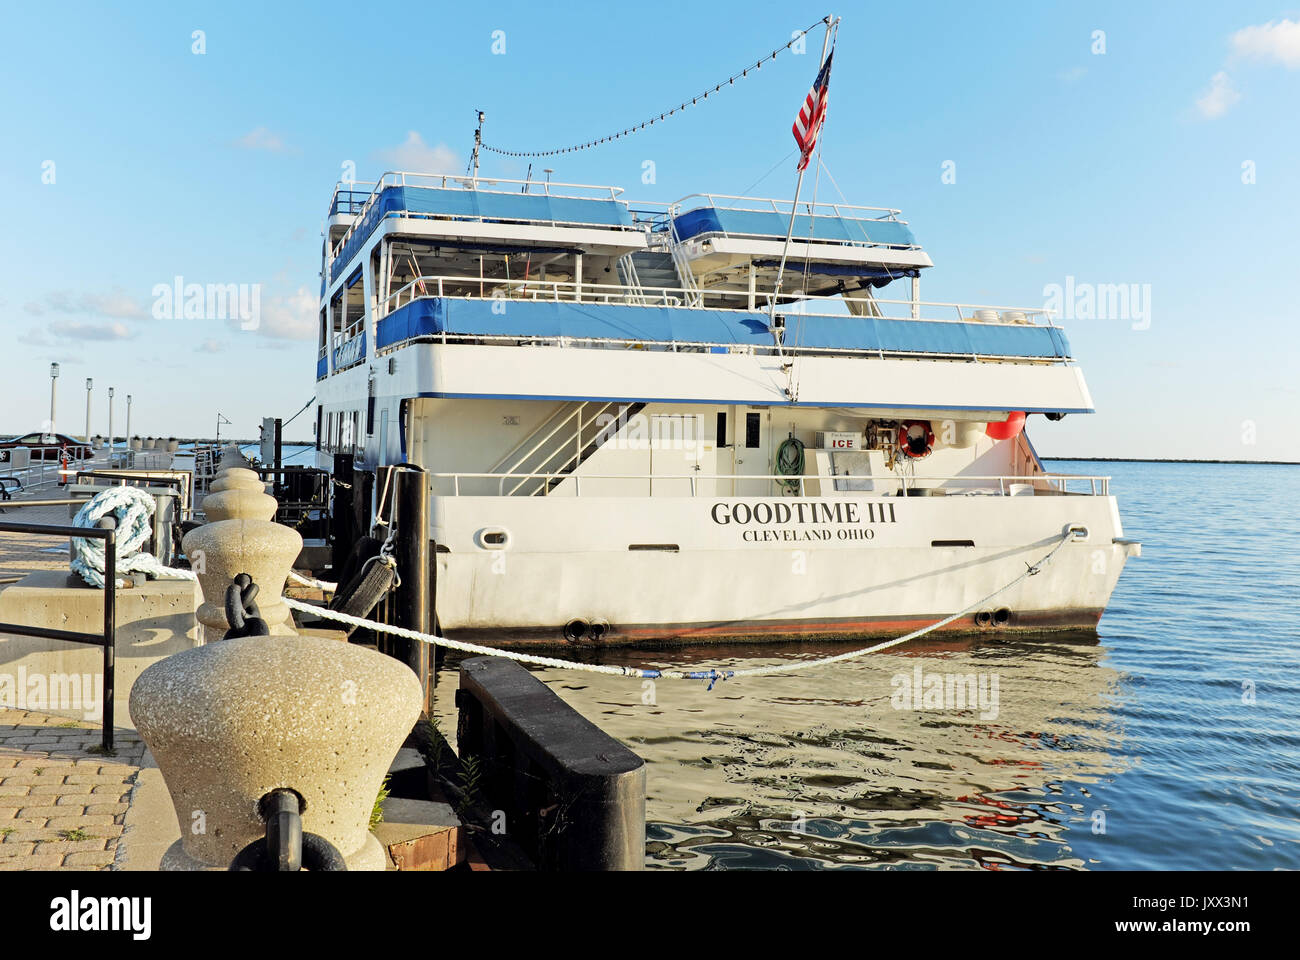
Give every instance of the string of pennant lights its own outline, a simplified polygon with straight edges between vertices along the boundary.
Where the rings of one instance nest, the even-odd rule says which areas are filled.
[[[724,86],[733,86],[736,80],[746,78],[751,70],[756,71],[767,61],[774,60],[781,51],[791,48],[803,40],[806,35],[820,24],[829,25],[832,19],[828,16],[813,23],[798,33],[787,43],[698,95],[682,102],[674,107],[608,136],[562,148],[540,151],[515,151],[502,149],[485,143],[481,144],[483,149],[499,155],[514,157],[546,157],[585,150],[629,136],[665,120],[708,99],[710,95],[720,92]]]

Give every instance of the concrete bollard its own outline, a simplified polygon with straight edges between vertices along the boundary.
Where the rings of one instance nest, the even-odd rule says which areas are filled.
[[[302,549],[302,537],[298,532],[286,526],[258,519],[227,519],[197,527],[185,535],[182,545],[200,584],[205,602],[199,606],[196,617],[203,626],[203,638],[206,643],[222,640],[229,627],[224,608],[225,590],[239,573],[248,573],[259,588],[257,602],[273,635],[286,635],[295,633],[291,612],[282,599],[288,573]]]
[[[202,500],[201,508],[208,522],[236,519],[267,521],[273,520],[278,508],[278,502],[269,495],[252,489],[232,488],[210,494]]]
[[[265,493],[266,484],[262,481],[255,471],[244,468],[227,468],[219,471],[209,487],[210,492],[219,492],[237,489],[241,489]]]
[[[266,825],[257,811],[260,799],[274,789],[293,789],[303,801],[302,830],[322,836],[342,853],[350,870],[385,870],[387,856],[367,825],[385,772],[420,714],[421,686],[405,664],[358,646],[296,635],[281,637],[246,637],[185,651],[152,665],[137,679],[130,702],[130,715],[159,765],[179,822],[181,837],[162,857],[161,870],[224,870],[241,849],[266,835]]]
[[[218,464],[218,471],[233,468],[248,468],[249,462],[242,454],[237,446],[232,445],[227,447],[223,451],[222,456]]]

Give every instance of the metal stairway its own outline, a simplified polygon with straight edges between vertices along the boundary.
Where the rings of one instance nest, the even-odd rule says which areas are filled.
[[[545,495],[561,483],[602,446],[620,432],[631,418],[644,409],[645,403],[620,404],[615,402],[583,401],[564,405],[547,419],[489,472],[508,477],[501,489],[504,495],[523,496]]]
[[[595,430],[591,440],[573,457],[568,460],[557,472],[564,475],[548,478],[543,489],[534,491],[534,495],[548,493],[559,485],[572,474],[602,446],[621,432],[631,418],[637,415],[647,404],[640,402],[616,405],[612,403],[604,405],[606,412],[617,406],[613,420]]]
[[[663,252],[639,251],[630,255],[639,281],[639,286],[643,292],[648,288],[652,290],[661,289],[679,289],[683,286],[671,254]],[[662,296],[651,295],[646,298],[652,302],[662,302]]]
[[[689,259],[686,255],[682,242],[678,235],[675,217],[670,222],[669,252],[681,287],[686,291],[685,295],[686,305],[692,307],[700,307],[703,303],[703,298],[693,274]]]

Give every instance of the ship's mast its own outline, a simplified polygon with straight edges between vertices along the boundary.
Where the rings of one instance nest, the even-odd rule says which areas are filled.
[[[485,116],[484,111],[480,110],[477,113],[478,125],[475,131],[475,137],[472,155],[472,174],[474,179],[477,180],[479,168],[479,159],[480,149],[482,142],[482,129]]]

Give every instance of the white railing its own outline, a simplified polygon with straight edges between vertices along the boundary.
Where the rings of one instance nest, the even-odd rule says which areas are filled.
[[[10,462],[0,463],[0,481],[11,480],[18,483],[0,484],[6,487],[11,495],[21,489],[28,489],[58,482],[63,476],[70,477],[90,463],[92,458],[76,459],[70,457],[65,468],[61,457],[53,459],[40,458],[28,461],[25,465],[16,466]]]
[[[358,337],[364,335],[365,325],[364,310],[359,317],[348,325],[344,330],[333,332],[329,352],[333,355]],[[351,360],[337,368],[341,369],[344,366],[349,366],[356,360]],[[330,362],[332,369],[336,361],[336,358],[332,356]]]
[[[468,175],[426,174],[403,171],[386,171],[374,182],[369,195],[355,215],[355,219],[329,253],[331,261],[337,256],[361,224],[370,208],[388,187],[405,186],[445,189],[458,187],[468,190],[493,193],[536,195],[565,199],[618,199],[624,188],[614,186],[544,181],[478,177]],[[355,185],[338,183],[331,199],[331,209],[342,188],[354,192]],[[508,185],[511,189],[490,189],[501,185]],[[588,192],[580,193],[555,192],[577,190]]]
[[[512,495],[528,485],[527,493],[537,492],[537,485],[529,482],[537,477],[532,474],[520,472],[520,468],[535,454],[541,453],[537,466],[544,467],[559,457],[561,466],[571,460],[574,465],[581,463],[583,451],[588,443],[595,442],[608,427],[600,421],[600,417],[618,404],[614,402],[586,401],[579,403],[571,412],[560,418],[548,432],[534,443],[508,466],[499,471],[501,475],[518,480],[505,494]],[[584,432],[593,425],[601,428],[589,439],[584,439]],[[588,406],[599,406],[590,416],[586,416]],[[572,430],[561,433],[575,419],[577,424]],[[559,439],[554,444],[549,442],[558,435]]]
[[[698,296],[702,307],[752,313],[748,308],[727,307],[716,303],[724,298],[739,299],[749,296],[743,289],[641,287],[637,294],[620,284],[529,279],[484,279],[469,276],[423,275],[411,280],[384,300],[381,317],[417,299],[449,296],[473,299],[544,300],[657,306],[689,304],[691,296]],[[779,297],[778,309],[790,316],[852,316],[852,312],[803,309],[809,305],[844,304],[847,309],[858,303],[865,309],[893,306],[908,308],[897,310],[898,316],[882,313],[874,314],[883,318],[925,322],[1007,323],[1045,321],[1037,325],[1056,326],[1052,319],[1054,312],[1043,308],[1003,306],[934,301],[842,296],[814,296],[796,293]],[[911,316],[912,307],[951,310],[957,315],[949,318]],[[484,289],[482,297],[462,292],[448,292],[449,287],[468,290]],[[1024,319],[1004,319],[1009,315]]]
[[[879,497],[920,496],[919,491],[938,490],[949,496],[980,494],[1007,496],[1019,496],[1022,490],[1053,495],[1108,496],[1110,477],[1066,474],[1039,474],[1031,476],[956,475],[952,476],[904,476],[893,474],[851,476],[837,475],[641,474],[604,474],[545,472],[541,473],[429,473],[434,496],[510,496],[505,484],[509,481],[541,480],[541,487],[531,487],[545,497],[561,487],[554,481],[573,481],[571,488],[560,495],[582,496],[582,483],[596,481],[617,481],[643,483],[689,481],[690,496],[699,496],[701,482],[744,484],[765,481],[770,487],[779,483],[789,490],[797,486],[799,496],[807,496],[807,484],[815,482],[833,488],[818,494],[822,497],[857,495]],[[871,491],[833,489],[836,482],[870,482],[874,485]],[[476,494],[462,493],[462,483],[478,482],[487,489],[496,486],[496,493]],[[892,487],[896,493],[881,493],[881,487]],[[706,496],[721,496],[714,489]],[[1071,483],[1086,490],[1070,489]],[[450,482],[450,494],[443,491]]]
[[[704,202],[688,209],[692,210],[708,207],[758,212],[774,212],[789,216],[795,203],[791,200],[710,193],[696,193],[685,196],[669,205],[672,215],[682,212],[687,203],[698,198]],[[902,210],[895,208],[828,202],[815,202],[800,199],[797,206],[799,212],[814,216],[834,216],[846,219],[875,220],[886,220],[904,224],[908,222],[897,219]],[[860,216],[859,212],[877,213],[882,216],[869,217]]]
[[[695,279],[692,267],[684,249],[678,233],[675,219],[670,219],[670,230],[669,251],[679,278],[685,284],[686,296],[686,305],[690,307],[702,307],[704,303],[703,294]]]
[[[632,253],[626,253],[619,257],[617,262],[620,278],[630,297],[630,302],[641,304],[645,302],[644,292],[634,260]]]

